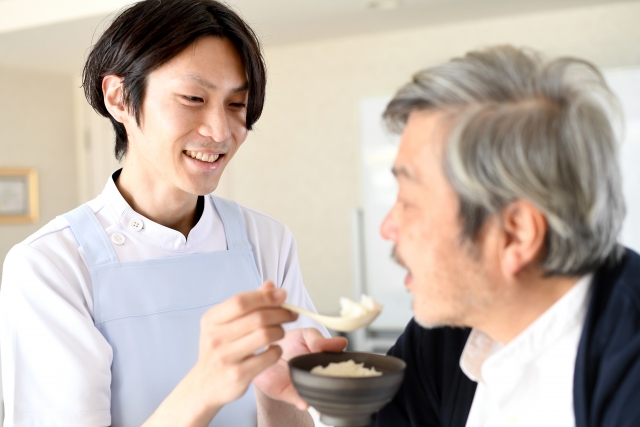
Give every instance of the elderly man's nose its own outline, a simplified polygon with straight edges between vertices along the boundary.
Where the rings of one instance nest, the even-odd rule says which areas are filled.
[[[391,210],[386,216],[383,221],[380,227],[380,233],[383,238],[387,240],[393,241],[395,242],[397,238],[397,225],[394,220],[392,214]]]

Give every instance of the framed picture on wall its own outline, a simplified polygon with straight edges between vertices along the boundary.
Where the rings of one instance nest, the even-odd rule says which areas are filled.
[[[39,215],[37,171],[35,169],[23,168],[0,168],[0,225],[4,224],[27,223],[37,221]]]

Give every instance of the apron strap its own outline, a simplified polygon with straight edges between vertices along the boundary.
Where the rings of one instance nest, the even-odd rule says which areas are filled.
[[[105,231],[100,224],[92,211],[87,205],[83,204],[77,208],[63,215],[69,223],[71,230],[80,246],[83,248],[84,254],[89,267],[118,262],[114,251],[108,239]]]
[[[242,215],[238,206],[235,202],[221,198],[216,196],[210,195],[214,205],[222,221],[226,237],[228,250],[241,249],[252,249],[247,236],[245,225]]]

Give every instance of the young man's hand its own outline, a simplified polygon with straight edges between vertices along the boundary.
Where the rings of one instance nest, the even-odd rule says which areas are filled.
[[[286,336],[281,324],[293,321],[297,318],[296,314],[279,307],[286,297],[286,291],[278,289],[270,282],[266,282],[257,291],[241,293],[212,308],[202,316],[198,360],[192,369],[160,406],[145,425],[190,426],[205,426],[224,405],[242,396],[256,375],[278,362],[283,351],[279,346],[272,344]],[[265,351],[257,352],[266,347]]]
[[[254,386],[271,398],[292,404],[298,409],[304,411],[310,406],[299,396],[290,379],[288,361],[292,358],[304,354],[322,352],[342,352],[346,347],[348,341],[344,338],[324,338],[320,332],[313,328],[294,329],[286,333],[285,338],[276,343],[282,348],[282,354],[279,360],[273,365],[266,369],[254,379]]]
[[[286,299],[286,290],[276,289],[272,282],[265,282],[258,291],[239,294],[209,310],[202,318],[201,325],[199,358],[193,369],[201,380],[201,392],[210,399],[210,403],[216,405],[224,405],[242,396],[255,376],[278,361],[283,351],[278,345],[269,345],[283,338],[285,334],[281,324],[295,320],[296,315],[278,306]],[[256,352],[267,346],[266,350],[258,354]]]

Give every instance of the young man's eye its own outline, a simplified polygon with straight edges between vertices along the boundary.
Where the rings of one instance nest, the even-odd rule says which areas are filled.
[[[231,103],[230,106],[237,108],[245,108],[246,106],[246,104],[244,103]]]
[[[191,102],[197,103],[201,103],[204,102],[204,99],[196,96],[192,96],[184,95],[183,97],[187,100]]]

